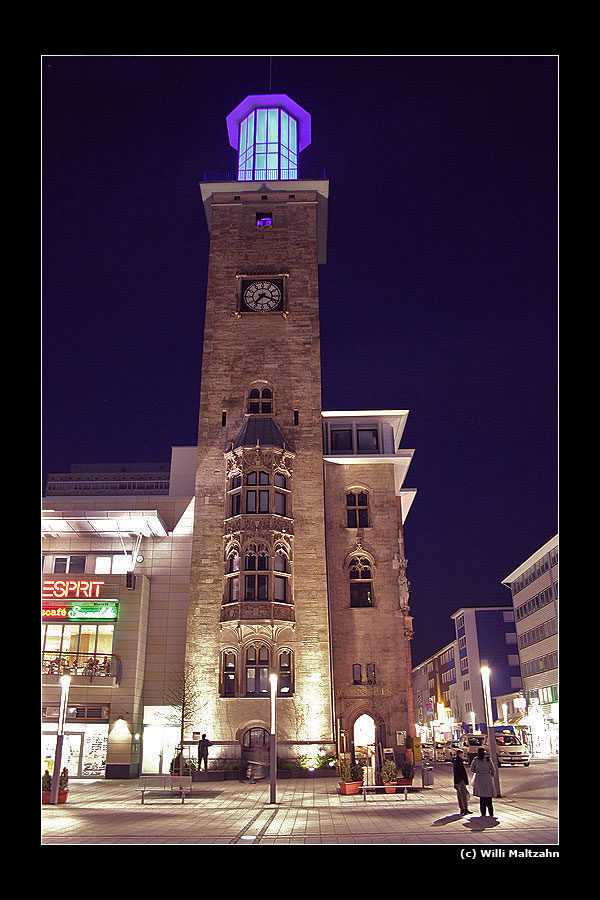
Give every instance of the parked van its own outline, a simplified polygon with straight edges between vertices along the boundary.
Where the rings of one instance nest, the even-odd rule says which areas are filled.
[[[506,732],[500,733],[495,729],[496,746],[499,766],[520,764],[530,766],[530,754],[529,750],[519,739],[515,734]],[[477,754],[481,745],[487,757],[490,753],[488,737],[484,734],[473,733],[463,735],[460,742],[461,747],[469,764]]]
[[[486,755],[489,756],[489,743],[486,735],[479,733],[469,733],[462,736],[460,740],[460,748],[463,752],[469,765],[478,753],[479,747],[483,747]]]
[[[530,765],[530,752],[527,746],[521,743],[519,739],[516,735],[507,733],[495,733],[498,761],[498,766],[521,764],[527,767]]]

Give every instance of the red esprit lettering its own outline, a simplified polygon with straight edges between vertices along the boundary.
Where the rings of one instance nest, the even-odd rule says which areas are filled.
[[[64,581],[60,580],[54,581],[47,580],[43,582],[43,589],[42,593],[43,599],[65,599],[71,597],[76,598],[83,597],[89,599],[100,598],[100,587],[106,583],[103,581],[96,581],[82,580]]]

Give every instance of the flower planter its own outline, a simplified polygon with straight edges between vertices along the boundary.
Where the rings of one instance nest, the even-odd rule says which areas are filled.
[[[407,786],[412,785],[413,781],[413,777],[407,778],[401,777],[397,779],[396,784],[399,786]]]
[[[69,791],[67,790],[59,790],[57,800],[57,804],[62,804],[66,803]],[[42,804],[50,804],[51,791],[42,791]]]
[[[362,786],[362,782],[339,782],[340,794],[345,795],[358,794],[361,786]]]
[[[396,783],[386,782],[383,783],[386,794],[387,793],[395,793],[396,789]]]

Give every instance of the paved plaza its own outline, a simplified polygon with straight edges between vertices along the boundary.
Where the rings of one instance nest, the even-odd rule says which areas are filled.
[[[365,801],[362,796],[340,796],[337,777],[285,779],[277,780],[276,803],[270,804],[269,782],[225,781],[195,782],[183,805],[177,795],[149,794],[141,805],[138,780],[72,780],[67,804],[42,807],[41,836],[42,845],[138,844],[287,845],[295,844],[446,845],[500,847],[504,845],[558,845],[557,762],[535,761],[528,770],[501,770],[503,796],[494,800],[495,819],[480,816],[477,797],[469,802],[473,815],[459,816],[450,765],[438,765],[434,773],[434,786],[422,788],[420,772],[416,770],[413,790],[392,795],[371,792]]]

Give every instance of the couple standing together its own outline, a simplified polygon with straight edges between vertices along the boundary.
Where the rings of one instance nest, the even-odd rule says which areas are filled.
[[[485,816],[488,809],[490,816],[494,816],[492,800],[494,793],[494,780],[495,770],[490,760],[485,757],[484,747],[479,747],[477,756],[472,763],[471,770],[474,774],[473,787],[473,794],[480,797],[480,816]],[[454,779],[454,784],[457,794],[461,816],[471,812],[468,808],[469,795],[467,790],[468,776],[464,764],[462,751],[458,750],[453,763]]]

